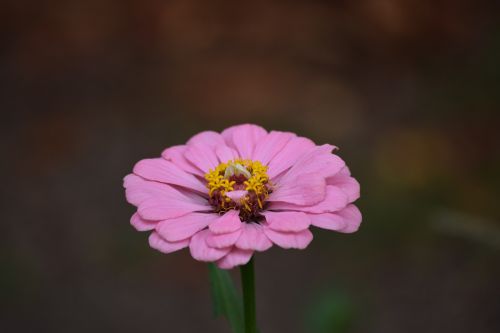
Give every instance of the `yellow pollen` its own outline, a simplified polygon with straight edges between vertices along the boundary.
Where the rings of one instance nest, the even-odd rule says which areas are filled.
[[[221,199],[220,208],[224,211],[232,207],[226,208],[232,201],[226,194],[227,192],[234,191],[236,185],[236,190],[244,190],[249,193],[242,198],[239,203],[241,207],[249,211],[253,210],[249,203],[250,199],[249,195],[252,194],[256,198],[259,208],[263,209],[263,202],[268,198],[270,185],[267,173],[267,166],[263,166],[261,162],[244,159],[236,159],[218,165],[214,170],[210,169],[205,175],[207,182],[208,193],[211,198],[216,195],[220,195]]]

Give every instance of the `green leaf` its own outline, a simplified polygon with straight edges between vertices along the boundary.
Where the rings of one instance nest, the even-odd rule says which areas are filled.
[[[322,290],[320,294],[315,297],[314,302],[309,304],[307,313],[306,314],[306,325],[309,332],[320,333],[328,333],[332,332],[339,333],[346,333],[351,331],[352,327],[355,309],[354,308],[351,300],[344,292],[334,289]]]
[[[224,316],[229,322],[234,333],[244,333],[243,311],[241,298],[239,296],[230,275],[227,271],[219,269],[213,264],[209,264],[209,271],[211,286],[214,314],[216,316]]]

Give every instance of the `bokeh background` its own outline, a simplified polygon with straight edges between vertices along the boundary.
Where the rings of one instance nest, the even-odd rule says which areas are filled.
[[[212,318],[207,265],[192,260],[187,251],[164,256],[148,248],[147,235],[136,232],[128,223],[134,208],[125,202],[122,179],[139,159],[157,156],[165,147],[185,142],[192,135],[205,129],[220,130],[236,123],[253,122],[270,129],[293,131],[322,143],[334,143],[362,185],[361,209],[365,219],[359,232],[348,236],[315,229],[315,239],[306,251],[286,251],[275,248],[256,257],[259,325],[262,333],[423,332],[500,332],[500,172],[499,135],[500,49],[499,2],[482,0],[255,1],[247,4],[228,1],[93,0],[45,1],[5,0],[0,6],[0,74],[2,206],[0,254],[0,331],[6,332],[230,332],[225,320]]]

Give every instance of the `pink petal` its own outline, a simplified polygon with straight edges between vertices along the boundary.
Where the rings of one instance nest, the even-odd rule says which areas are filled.
[[[152,181],[148,181],[134,174],[130,174],[126,176],[125,175],[123,184],[126,190],[127,201],[132,204],[138,206],[142,202],[150,198],[160,196],[172,196],[171,191],[172,187],[168,185]]]
[[[285,202],[274,202],[270,204],[269,209],[272,210],[286,210],[307,212],[314,213],[320,213],[333,212],[342,209],[347,206],[348,202],[348,198],[346,193],[342,190],[336,186],[328,185],[326,188],[326,195],[324,199],[318,203],[313,205],[305,206],[301,205],[297,205]]]
[[[346,166],[340,170],[337,175],[342,176],[351,176],[351,173],[348,167]]]
[[[358,208],[354,205],[350,204],[346,208],[339,212],[337,213],[344,218],[345,222],[345,227],[341,230],[339,230],[340,232],[345,233],[352,233],[357,231],[362,221],[362,217],[361,213]]]
[[[218,217],[214,222],[209,225],[209,229],[216,234],[221,234],[230,233],[240,229],[242,224],[242,223],[239,217],[239,211],[235,210],[230,210],[223,215]]]
[[[218,267],[222,269],[231,269],[236,266],[243,265],[247,264],[250,260],[254,252],[250,250],[243,250],[235,248],[224,257],[217,262]]]
[[[220,234],[216,234],[212,233],[207,236],[206,241],[208,246],[218,248],[224,248],[233,246],[236,242],[240,236],[242,231],[241,229],[235,231],[230,233]]]
[[[138,162],[135,166],[133,172],[138,175],[146,179],[180,186],[190,189],[192,189],[205,194],[207,192],[207,188],[194,176],[184,171],[173,163],[162,158],[156,158],[154,159],[144,159]]]
[[[263,213],[268,223],[268,227],[274,230],[278,231],[291,232],[295,232],[300,231],[306,229],[310,226],[311,222],[307,214],[300,212],[275,212],[267,211]]]
[[[175,242],[171,242],[167,241],[161,237],[158,233],[154,232],[149,236],[149,243],[150,247],[159,251],[163,253],[171,253],[177,251],[186,247],[189,245],[190,240],[186,239]]]
[[[225,145],[225,142],[223,138],[219,133],[212,131],[205,131],[197,134],[192,137],[188,140],[187,145],[208,145],[209,147],[216,148],[214,147]]]
[[[309,216],[313,225],[320,228],[336,231],[344,233],[351,233],[357,231],[360,225],[362,218],[361,214],[358,208],[351,204],[342,210],[338,212],[333,213],[315,214],[310,214]]]
[[[191,213],[200,211],[207,210],[207,208],[202,206],[190,203],[185,202],[181,200],[177,200],[161,199],[152,198],[145,201],[140,204],[138,208],[138,212],[142,218],[152,220],[161,220],[175,218]]]
[[[237,131],[241,130],[242,128],[249,127],[256,127],[255,131],[258,133],[262,133],[267,134],[266,130],[261,127],[257,125],[251,124],[239,124],[241,125],[237,125],[229,127],[225,129],[221,132],[221,134],[225,141],[227,146],[231,147],[235,147],[233,140],[233,134]]]
[[[358,199],[359,199],[360,195],[360,185],[358,181],[352,177],[341,172],[332,177],[326,179],[327,184],[334,185],[339,188],[346,193],[349,202],[353,202]]]
[[[149,220],[160,220],[180,216],[195,211],[204,211],[212,209],[207,200],[192,193],[187,193],[166,184],[145,180],[135,175],[127,175],[124,180],[124,185],[126,189],[126,195],[127,201],[134,205],[139,207],[138,211],[142,218]]]
[[[215,221],[218,217],[218,215],[211,213],[192,213],[187,215],[162,221],[156,226],[156,231],[165,239],[173,242],[188,238],[192,236],[199,231],[207,227],[211,223]]]
[[[297,135],[291,133],[275,131],[271,131],[270,133],[259,140],[256,145],[253,154],[253,160],[257,160],[266,165],[270,162],[273,157],[282,150],[289,141]]]
[[[136,175],[132,174],[129,174],[124,177],[123,182],[123,187],[126,189],[132,188],[136,188],[141,185],[144,181],[143,179]],[[136,206],[142,201],[146,199],[147,195],[146,197],[139,195],[137,196],[130,193],[128,195],[126,190],[127,201],[132,204]]]
[[[302,137],[297,137],[291,139],[271,160],[269,163],[268,176],[272,179],[280,174],[284,171],[292,167],[297,160],[304,154],[309,151],[315,148],[315,144],[309,139]]]
[[[215,149],[207,145],[206,146],[196,145],[189,145],[184,155],[187,159],[189,161],[198,168],[205,173],[209,172],[210,169],[214,170],[219,164],[218,158],[215,153]]]
[[[309,229],[303,230],[299,232],[281,232],[265,227],[264,226],[264,231],[268,238],[275,244],[283,248],[287,249],[291,248],[300,249],[305,249],[313,239],[313,235]]]
[[[238,158],[238,154],[234,149],[230,148],[225,145],[216,148],[216,154],[218,158],[221,163],[225,163],[231,160],[234,160]]]
[[[305,173],[312,173],[326,177],[332,176],[338,173],[345,166],[345,162],[341,158],[336,155],[331,154],[331,152],[335,147],[331,145],[325,145],[319,146],[311,151],[306,153],[299,159],[296,162],[291,168],[283,177],[280,181],[293,180]]]
[[[185,171],[202,177],[204,176],[204,172],[203,172],[186,159],[184,155],[187,149],[187,145],[178,145],[180,146],[175,146],[165,149],[162,153],[162,157],[167,160],[171,161]]]
[[[276,201],[292,203],[298,205],[311,205],[324,200],[326,192],[326,185],[325,180],[321,175],[313,174],[304,174],[294,180],[282,181],[278,184],[276,184],[274,189],[267,200],[271,202],[276,202]]]
[[[222,135],[229,146],[237,150],[241,158],[251,158],[255,146],[258,141],[267,134],[266,130],[259,126],[250,124],[240,125],[231,127],[223,131]]]
[[[199,192],[191,191],[183,189],[179,189],[184,197],[188,199],[187,200],[209,207],[208,200],[208,193],[201,195]]]
[[[310,214],[309,215],[312,225],[320,228],[329,230],[338,231],[343,229],[346,225],[344,218],[339,215],[337,211],[334,213]]]
[[[154,221],[146,220],[141,218],[138,213],[134,213],[131,218],[130,222],[133,227],[138,231],[147,231],[155,229],[155,228],[158,223],[158,221]]]
[[[272,242],[268,239],[263,230],[262,226],[256,223],[243,223],[241,234],[235,244],[236,247],[243,250],[248,250],[265,251],[272,247]]]
[[[203,230],[195,234],[191,239],[189,246],[191,254],[193,258],[200,261],[211,262],[216,261],[220,259],[226,255],[232,248],[215,248],[207,246],[206,238],[210,233],[209,229]]]

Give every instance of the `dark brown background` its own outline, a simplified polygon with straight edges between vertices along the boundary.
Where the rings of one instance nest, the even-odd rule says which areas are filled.
[[[0,4],[0,76],[2,204],[0,255],[0,331],[6,332],[230,332],[224,319],[212,320],[206,266],[191,259],[187,251],[164,256],[148,248],[146,235],[134,231],[127,222],[134,209],[125,202],[121,181],[139,158],[156,156],[167,146],[183,143],[193,134],[206,129],[220,130],[235,123],[255,122],[269,129],[291,130],[322,143],[334,143],[362,185],[361,209],[365,219],[359,232],[350,236],[315,230],[315,239],[306,251],[271,250],[257,256],[258,317],[261,333],[278,332],[406,332],[500,332],[500,245],[499,106],[500,46],[499,7],[496,1],[408,0],[322,1],[258,1],[243,3],[228,1],[126,1],[110,0],[32,1],[9,0]]]

